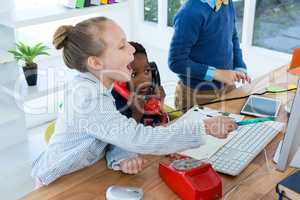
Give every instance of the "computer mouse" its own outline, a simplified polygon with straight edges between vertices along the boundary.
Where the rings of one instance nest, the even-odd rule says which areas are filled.
[[[106,199],[109,200],[143,200],[143,198],[144,194],[142,189],[140,188],[135,187],[131,187],[117,186],[113,185],[108,188],[106,192]]]

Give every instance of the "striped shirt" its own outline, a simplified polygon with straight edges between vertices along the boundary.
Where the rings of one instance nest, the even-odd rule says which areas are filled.
[[[131,158],[138,155],[135,153],[146,154],[152,154],[159,155],[172,153],[198,147],[204,142],[201,135],[205,134],[205,128],[202,120],[179,120],[172,124],[166,127],[159,126],[157,127],[145,126],[141,124],[137,124],[133,118],[128,118],[120,113],[116,108],[110,89],[105,88],[99,80],[90,73],[80,73],[70,85],[66,93],[63,112],[59,113],[54,134],[51,138],[47,147],[38,157],[33,163],[32,172],[32,176],[39,179],[45,186],[62,176],[78,170],[93,164],[105,156],[109,167],[111,168],[121,160]]]

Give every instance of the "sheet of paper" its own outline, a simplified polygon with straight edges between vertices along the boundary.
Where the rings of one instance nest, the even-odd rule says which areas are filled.
[[[289,90],[293,89],[297,89],[297,85],[295,84],[289,84],[288,87]]]
[[[242,115],[226,112],[222,112],[217,110],[211,109],[207,107],[203,107],[199,108],[198,106],[194,106],[194,107],[187,111],[182,117],[182,119],[205,119],[210,117],[223,116],[227,116],[231,118],[235,121],[237,122],[243,120],[244,116]]]
[[[213,137],[209,135],[204,136],[205,140],[205,144],[200,146],[199,148],[192,149],[178,153],[180,154],[192,157],[192,158],[200,160],[205,160],[209,158],[210,157],[224,145],[233,137],[234,131],[233,133],[229,135],[226,139],[220,139]]]
[[[267,91],[274,92],[281,92],[286,90],[287,89],[279,86],[272,85],[267,87]]]
[[[186,151],[180,152],[178,153],[185,155],[201,160],[209,158],[212,155],[232,138],[235,132],[233,132],[225,139],[219,139],[209,135],[205,135],[204,137],[206,142],[205,144],[198,148],[192,149]],[[232,118],[236,121],[240,121],[243,120],[244,116],[236,114],[221,112],[220,111],[211,109],[206,107],[200,108],[197,105],[189,110],[183,115],[181,119],[187,120],[190,119],[205,119],[209,117],[220,116],[227,116]]]

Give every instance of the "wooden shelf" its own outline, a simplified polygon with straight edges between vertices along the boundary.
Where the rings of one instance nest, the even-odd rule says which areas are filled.
[[[34,25],[55,21],[69,18],[92,14],[97,13],[102,14],[100,13],[104,12],[109,9],[114,9],[126,7],[129,5],[128,1],[122,1],[118,3],[90,7],[79,9],[73,9],[65,7],[62,5],[56,5],[45,7],[39,7],[26,10],[23,10],[12,13],[6,12],[0,14],[0,24],[13,28],[19,28]]]

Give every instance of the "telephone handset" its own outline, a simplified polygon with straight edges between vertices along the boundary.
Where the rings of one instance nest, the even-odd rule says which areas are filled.
[[[161,104],[159,100],[153,97],[149,97],[146,101],[144,105],[144,108],[145,112],[149,113],[153,115],[162,115],[161,108]],[[127,88],[127,84],[128,83],[124,82],[115,81],[114,84],[114,90],[117,92],[126,99],[128,100],[130,93],[128,89]]]
[[[152,115],[163,115],[162,111],[161,110],[161,105],[160,100],[157,99],[153,97],[148,97],[144,105],[144,109],[146,113],[148,113]],[[120,94],[123,97],[128,100],[130,93],[127,87],[127,83],[125,82],[114,81],[114,90]],[[156,86],[160,86],[161,83],[157,66],[155,63],[156,62],[150,62],[150,64],[151,68],[153,85]]]
[[[151,62],[149,63],[152,71],[150,72],[152,72],[152,76],[153,86],[161,86],[160,74],[159,73],[158,68],[155,62]]]

